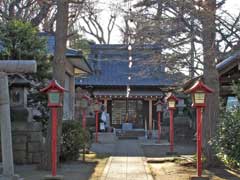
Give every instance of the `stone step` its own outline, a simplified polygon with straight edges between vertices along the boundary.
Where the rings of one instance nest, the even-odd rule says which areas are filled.
[[[135,140],[139,138],[135,136],[121,136],[117,138],[120,140],[125,140],[130,139]]]
[[[127,131],[124,131],[120,133],[117,134],[118,137],[140,137],[145,136],[145,131],[144,130],[138,131],[131,130]]]
[[[129,130],[127,131],[123,131],[119,133],[117,133],[118,140],[119,139],[123,139],[121,140],[128,139],[138,139],[140,137],[144,137],[145,135],[145,131],[143,130]]]

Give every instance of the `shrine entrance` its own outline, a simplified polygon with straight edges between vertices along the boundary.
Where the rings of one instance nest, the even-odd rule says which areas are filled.
[[[144,102],[143,100],[131,99],[128,99],[124,100],[113,100],[112,103],[112,120],[111,125],[116,127],[120,127],[125,123],[129,123],[130,126],[132,126],[132,128],[140,129],[144,129],[144,125],[145,125],[144,121],[146,114],[145,115],[143,106]]]

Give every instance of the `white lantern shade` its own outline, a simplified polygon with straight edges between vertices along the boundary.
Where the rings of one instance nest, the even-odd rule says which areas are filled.
[[[168,103],[168,107],[171,108],[175,108],[176,106],[176,102],[173,100],[169,100]]]
[[[85,109],[88,107],[88,100],[84,98],[83,97],[80,101],[80,105],[79,103],[80,108]]]
[[[101,107],[102,106],[98,103],[94,103],[93,105],[93,109],[96,113],[96,111],[100,111]]]
[[[164,111],[163,110],[163,105],[161,104],[157,104],[157,110],[155,111],[160,112]]]
[[[60,92],[49,92],[48,94],[48,98],[49,104],[60,104]]]
[[[194,93],[194,98],[193,96],[194,100],[194,103],[197,104],[204,104],[205,102],[205,93],[203,92],[198,92],[198,91]]]

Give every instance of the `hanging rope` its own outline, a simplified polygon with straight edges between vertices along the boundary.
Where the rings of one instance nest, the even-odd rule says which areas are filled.
[[[128,14],[127,15],[127,27],[126,31],[128,32],[126,32],[127,38],[127,42],[128,58],[128,66],[129,70],[128,77],[128,82],[132,80],[132,78],[130,74],[130,71],[133,65],[133,60],[132,51],[133,49],[131,41],[132,40],[131,37],[130,28],[129,23],[132,22],[133,22],[132,13],[132,7],[131,0],[128,0],[127,3]],[[129,83],[127,83],[126,97],[129,98],[130,96],[131,89]]]

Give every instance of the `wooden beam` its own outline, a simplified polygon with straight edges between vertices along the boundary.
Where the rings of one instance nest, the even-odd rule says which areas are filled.
[[[221,84],[222,83],[227,83],[231,82],[231,84],[233,80],[237,80],[240,79],[240,73],[239,72],[235,72],[237,73],[227,76],[223,76],[219,78]]]
[[[220,94],[221,96],[226,95],[233,95],[234,94],[231,86],[220,86]]]

